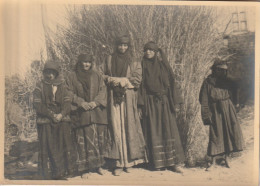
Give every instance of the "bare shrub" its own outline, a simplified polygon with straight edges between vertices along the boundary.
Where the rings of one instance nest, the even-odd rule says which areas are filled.
[[[127,33],[130,35],[134,56],[137,61],[141,61],[143,54],[143,45],[148,41],[152,40],[158,43],[168,55],[168,58],[175,73],[176,79],[181,88],[181,92],[184,98],[184,103],[180,113],[178,114],[179,128],[186,154],[188,165],[193,166],[196,162],[204,160],[206,153],[208,138],[206,128],[203,126],[200,115],[200,106],[198,100],[199,91],[202,83],[207,74],[212,63],[221,46],[221,37],[217,32],[214,25],[215,17],[214,11],[211,7],[197,6],[150,6],[114,5],[76,5],[67,7],[68,13],[69,28],[59,26],[57,34],[53,34],[46,29],[46,37],[48,53],[49,58],[53,58],[61,64],[63,72],[71,71],[76,62],[77,56],[81,52],[94,54],[96,58],[96,62],[97,66],[103,63],[106,55],[112,53],[114,45],[114,40],[117,35],[121,33]]]
[[[60,34],[57,38],[56,47],[56,51],[64,62],[70,59],[70,62],[75,63],[76,56],[81,52],[89,52],[95,54],[97,64],[101,64],[104,60],[105,56],[113,51],[115,36],[123,32],[127,32],[131,38],[133,50],[133,54],[138,61],[142,59],[144,43],[153,40],[159,44],[166,52],[179,84],[180,84],[184,100],[182,111],[178,116],[180,130],[188,161],[188,165],[195,165],[196,162],[204,159],[208,142],[207,129],[203,126],[200,115],[200,106],[198,100],[198,96],[201,84],[207,74],[212,63],[212,59],[216,56],[222,44],[220,35],[216,31],[214,26],[215,18],[214,10],[210,7],[194,6],[121,6],[123,5],[107,6],[85,5],[83,6],[75,6],[69,9],[69,19],[70,25],[69,29],[60,28]]]

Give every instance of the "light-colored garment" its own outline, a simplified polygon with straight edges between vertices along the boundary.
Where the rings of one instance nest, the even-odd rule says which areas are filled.
[[[137,110],[137,90],[140,85],[142,77],[142,71],[141,64],[136,62],[132,62],[128,67],[126,77],[113,77],[111,73],[111,64],[108,60],[102,70],[103,74],[108,86],[108,101],[109,117],[112,125],[113,135],[113,140],[111,149],[109,153],[108,158],[112,159],[117,160],[117,167],[130,167],[137,164],[142,163],[146,161],[145,144],[141,126],[140,121]],[[114,82],[119,83],[121,87],[125,87],[126,91],[123,98],[122,102],[118,104],[114,102],[114,92],[113,87],[110,86],[112,81],[113,84]]]
[[[138,164],[143,163],[146,161],[143,159],[129,160],[132,159],[128,157],[127,142],[128,144],[126,134],[128,133],[126,132],[128,123],[127,122],[127,118],[126,103],[124,100],[119,106],[118,104],[113,106],[112,107],[112,115],[113,113],[112,121],[114,125],[113,129],[114,131],[116,143],[119,150],[119,160],[116,161],[116,166],[119,167],[131,167]]]
[[[57,90],[57,86],[53,85],[52,84],[52,89],[53,97],[53,101],[55,101],[56,92]]]

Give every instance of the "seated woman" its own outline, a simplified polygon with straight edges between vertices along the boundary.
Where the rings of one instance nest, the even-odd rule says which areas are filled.
[[[73,122],[74,126],[74,130],[78,157],[77,162],[78,168],[80,173],[84,173],[90,171],[94,171],[100,174],[104,174],[104,169],[101,169],[105,162],[104,158],[106,155],[109,143],[110,136],[108,129],[107,112],[106,108],[107,102],[106,86],[102,77],[95,69],[93,63],[93,56],[86,54],[82,54],[78,56],[78,62],[76,65],[75,71],[69,75],[66,82],[69,88],[70,94],[72,98],[72,105],[71,118]]]

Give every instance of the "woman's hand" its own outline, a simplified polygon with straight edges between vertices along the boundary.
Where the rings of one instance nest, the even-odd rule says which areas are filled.
[[[108,83],[113,85],[114,86],[118,86],[119,84],[119,82],[116,77],[109,77],[108,79]]]
[[[63,116],[62,115],[61,113],[57,114],[54,114],[53,116],[53,120],[56,124],[57,123],[61,121]]]
[[[97,105],[94,101],[92,102],[90,102],[89,105],[90,109],[93,109],[98,106]]]
[[[142,109],[140,108],[138,108],[138,115],[141,120],[142,118]]]
[[[83,102],[81,105],[82,108],[86,111],[90,110],[91,108],[88,102]]]

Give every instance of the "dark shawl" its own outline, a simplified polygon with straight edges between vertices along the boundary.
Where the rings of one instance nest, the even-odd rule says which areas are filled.
[[[148,59],[144,57],[143,58],[142,62],[143,74],[143,82],[141,87],[139,91],[139,94],[138,103],[140,106],[145,105],[145,98],[144,98],[146,94],[153,94],[158,97],[162,96],[163,95],[167,95],[168,97],[171,109],[174,111],[174,105],[182,103],[182,98],[178,87],[175,81],[174,74],[165,55],[161,50],[161,54],[162,60],[159,60],[157,56],[156,56],[152,59]]]
[[[128,66],[130,65],[132,57],[131,58],[129,47],[125,53],[123,53],[123,54],[117,51],[112,54],[111,64],[111,68],[112,76],[115,77],[126,77]]]
[[[81,62],[77,63],[76,68],[76,74],[78,79],[82,85],[82,86],[84,90],[84,99],[88,102],[92,101],[90,99],[90,91],[91,83],[90,79],[93,73],[93,69],[92,68],[87,71],[83,70],[81,66]]]

